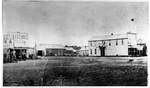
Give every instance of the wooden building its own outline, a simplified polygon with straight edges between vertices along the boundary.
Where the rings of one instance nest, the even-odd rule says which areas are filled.
[[[91,38],[88,42],[89,52],[89,56],[128,56],[136,54],[136,52],[137,46],[136,48],[137,42],[137,34],[135,33],[128,32],[125,34],[118,34],[112,35],[114,34],[103,36],[95,36]]]

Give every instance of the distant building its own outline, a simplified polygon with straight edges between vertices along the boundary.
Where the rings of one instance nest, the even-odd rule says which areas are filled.
[[[71,47],[75,50],[77,51],[81,49],[81,48],[82,47],[78,46],[73,45],[75,46],[70,46],[66,45],[65,47]]]
[[[38,56],[74,56],[76,54],[76,50],[71,47],[64,46],[60,44],[38,44],[40,45],[36,45],[36,52]]]
[[[80,50],[79,51],[79,56],[89,56],[89,51],[88,46],[82,46]]]
[[[132,55],[136,54],[137,46],[137,34],[135,33],[128,32],[125,34],[118,34],[112,35],[114,34],[103,36],[95,36],[91,38],[88,42],[89,50],[89,56],[119,56],[117,55],[121,56],[125,56]]]
[[[139,43],[137,44],[138,54],[140,56],[147,56],[147,48],[146,43]]]
[[[36,45],[36,52],[38,56],[44,56],[42,55],[51,56],[63,56],[65,51],[65,49],[63,45],[57,44],[38,44],[40,45]]]
[[[76,56],[76,50],[71,47],[65,47],[65,56]]]

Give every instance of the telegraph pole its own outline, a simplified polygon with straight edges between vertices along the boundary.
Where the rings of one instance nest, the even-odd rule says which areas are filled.
[[[35,41],[35,46],[34,51],[36,57],[36,43]]]

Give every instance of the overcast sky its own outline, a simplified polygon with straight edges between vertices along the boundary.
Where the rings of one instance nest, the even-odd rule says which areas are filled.
[[[54,44],[73,45],[77,45],[81,46],[84,45],[88,45],[88,41],[91,37],[96,36],[110,35],[111,33],[118,34],[123,33],[127,33],[128,31],[135,32],[137,33],[138,37],[139,38],[146,39],[146,36],[148,28],[148,3],[140,2],[127,2],[129,3],[121,2],[67,2],[63,1],[63,2],[58,1],[56,2],[52,1],[40,2],[11,2],[7,0],[3,2],[3,32],[5,35],[8,31],[13,32],[25,32],[29,34],[29,38],[30,46],[34,46],[35,42],[38,43]],[[134,18],[134,21],[131,21],[132,18]]]

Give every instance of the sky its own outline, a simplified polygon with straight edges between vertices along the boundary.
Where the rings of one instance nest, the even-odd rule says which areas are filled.
[[[130,31],[136,33],[138,38],[142,38],[145,42],[147,38],[148,24],[148,3],[146,2],[102,2],[90,1],[92,2],[86,1],[82,2],[78,1],[45,1],[37,2],[17,1],[13,1],[5,0],[7,1],[3,1],[2,13],[2,17],[3,34],[6,34],[8,32],[25,32],[29,34],[29,46],[34,46],[36,42],[36,44],[41,44],[39,43],[48,44],[55,44],[70,45],[74,45],[81,46],[88,45],[88,40],[94,36],[97,36],[110,35],[111,33],[116,34],[122,34],[126,33]],[[131,19],[135,19],[132,22]]]

